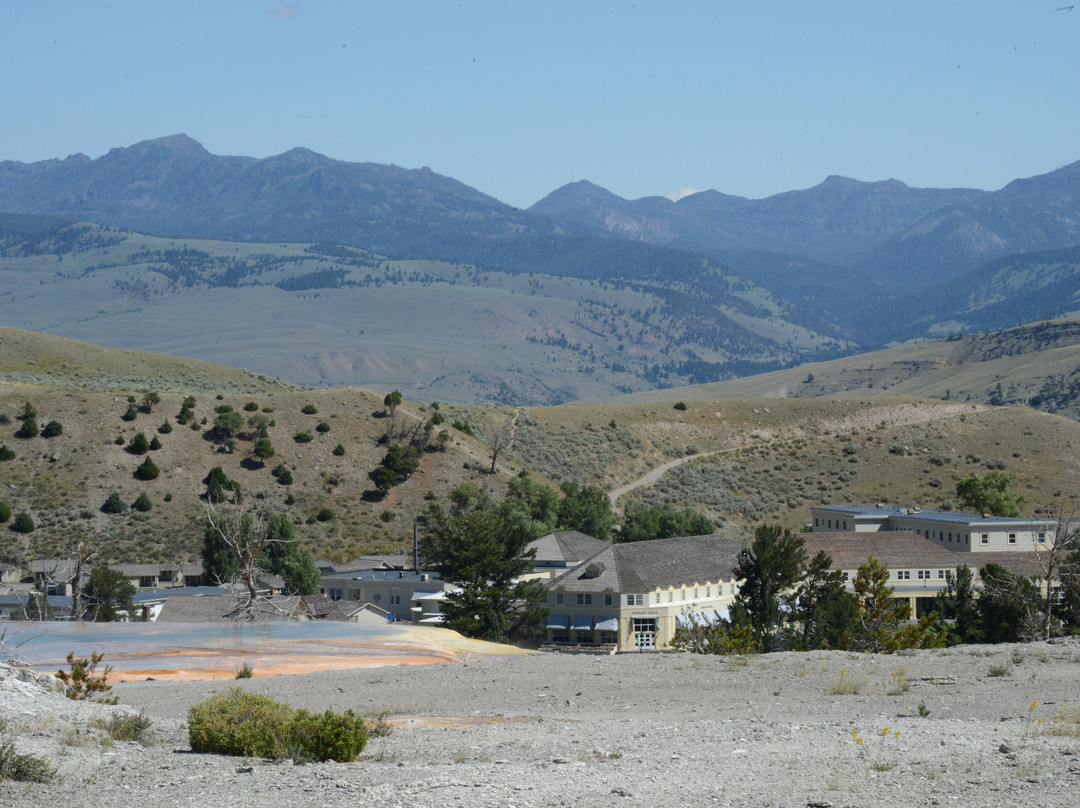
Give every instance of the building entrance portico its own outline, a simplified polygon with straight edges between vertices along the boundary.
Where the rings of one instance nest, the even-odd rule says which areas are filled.
[[[656,618],[633,618],[633,633],[635,650],[648,650],[655,649],[656,643],[657,622]]]

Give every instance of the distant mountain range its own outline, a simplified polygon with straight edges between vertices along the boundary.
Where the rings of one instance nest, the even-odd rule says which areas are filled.
[[[834,176],[813,188],[752,200],[707,190],[675,201],[656,197],[630,201],[583,180],[558,189],[527,210],[515,209],[456,180],[422,169],[341,162],[300,148],[266,159],[214,155],[183,134],[114,149],[96,160],[80,155],[34,163],[0,162],[0,211],[11,213],[0,222],[8,257],[62,249],[46,235],[63,222],[86,221],[174,239],[219,239],[249,242],[347,245],[365,250],[366,260],[435,261],[476,269],[506,276],[583,282],[581,303],[597,288],[629,288],[637,297],[619,315],[652,328],[623,330],[620,350],[641,349],[630,388],[710,381],[884,345],[890,342],[1000,328],[1077,311],[1080,267],[1080,162],[1038,177],[1017,180],[997,191],[911,188],[896,180],[870,183]],[[279,289],[341,295],[343,275],[274,276]],[[612,326],[598,311],[580,320],[583,345],[612,341]],[[549,402],[587,391],[573,384],[540,396]],[[41,323],[20,321],[20,326],[68,333],[56,318]],[[541,330],[529,338],[559,341],[558,333]],[[201,281],[236,277],[202,270]],[[109,343],[84,329],[70,336]],[[663,347],[644,334],[664,332]],[[157,272],[133,261],[133,272]],[[110,255],[110,265],[120,266],[128,259]],[[414,295],[433,294],[420,283]],[[237,286],[258,286],[253,276]]]

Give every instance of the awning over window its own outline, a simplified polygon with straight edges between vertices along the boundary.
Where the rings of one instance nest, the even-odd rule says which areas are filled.
[[[592,629],[593,617],[588,615],[574,615],[572,623],[573,630],[588,631]]]
[[[690,627],[694,622],[701,623],[706,622],[713,623],[720,619],[726,620],[730,620],[730,616],[729,612],[726,608],[722,607],[717,609],[704,609],[689,615],[680,615],[677,617],[678,625]]]
[[[547,629],[559,630],[560,629],[568,629],[570,624],[570,617],[567,615],[558,615],[552,614],[548,619],[546,626]]]
[[[595,626],[595,630],[600,631],[618,631],[618,617],[609,617],[598,620]]]

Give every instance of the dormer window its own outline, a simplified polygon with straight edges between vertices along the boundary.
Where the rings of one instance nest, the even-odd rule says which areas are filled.
[[[592,563],[586,567],[581,577],[585,579],[598,578],[605,568],[602,563]]]

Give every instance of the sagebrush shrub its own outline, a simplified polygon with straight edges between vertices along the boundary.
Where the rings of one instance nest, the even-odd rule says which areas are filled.
[[[0,781],[9,780],[16,782],[26,782],[49,783],[55,778],[56,770],[44,759],[28,754],[17,753],[10,741],[0,740]]]
[[[266,696],[246,692],[237,687],[190,708],[188,717],[189,739],[193,751],[242,756],[254,756],[277,759],[289,757],[299,760],[350,762],[365,749],[368,733],[364,721],[350,711],[340,714],[328,711],[321,715],[303,710],[295,710]]]
[[[367,743],[368,731],[365,721],[349,710],[340,715],[328,710],[321,715],[301,709],[296,711],[289,728],[290,754],[296,760],[351,762],[362,753]]]
[[[266,758],[284,758],[288,756],[287,731],[293,712],[291,708],[263,695],[245,692],[237,687],[190,707],[188,717],[189,741],[193,751],[240,756],[248,755]]]

